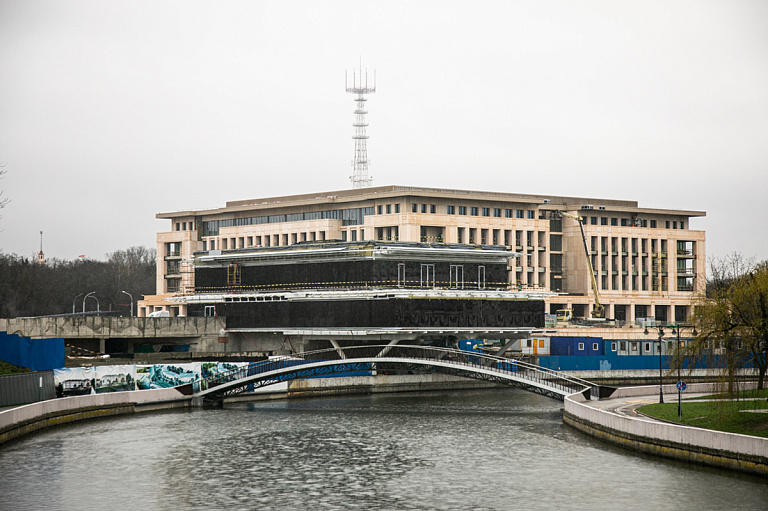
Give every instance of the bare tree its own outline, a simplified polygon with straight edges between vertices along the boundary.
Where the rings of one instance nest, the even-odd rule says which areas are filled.
[[[0,190],[0,209],[4,208],[10,201],[10,199],[6,197],[3,197],[3,190]],[[2,179],[6,173],[7,171],[3,168],[7,165],[4,161],[3,163],[0,163],[0,179]],[[2,218],[0,215],[0,219]]]
[[[723,369],[729,392],[733,392],[739,370],[746,366],[754,367],[758,373],[758,388],[762,388],[768,366],[768,262],[757,264],[734,253],[726,258],[712,261],[706,296],[699,297],[695,312],[697,326],[700,332],[690,347],[692,355],[699,357],[718,352],[722,354],[724,363]]]

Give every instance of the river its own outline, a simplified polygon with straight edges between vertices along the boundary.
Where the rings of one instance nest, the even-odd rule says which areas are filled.
[[[522,509],[659,510],[669,509],[724,510],[768,510],[768,480],[653,458],[608,446],[562,424],[562,402],[515,389],[342,397],[243,404],[226,408],[140,414],[55,428],[0,447],[0,507],[4,510],[176,510],[335,509],[474,509],[481,510]]]

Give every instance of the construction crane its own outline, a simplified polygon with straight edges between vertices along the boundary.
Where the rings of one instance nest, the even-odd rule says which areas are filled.
[[[592,319],[605,319],[605,309],[600,300],[598,288],[590,255],[586,236],[583,225],[584,218],[580,216],[561,211],[557,211],[557,215],[575,219],[579,224],[586,256],[592,288],[594,295],[594,303],[591,315]]]

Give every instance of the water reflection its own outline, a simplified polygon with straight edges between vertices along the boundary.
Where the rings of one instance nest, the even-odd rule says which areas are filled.
[[[0,448],[0,491],[4,498],[2,509],[151,509],[172,510],[227,509],[235,510],[321,508],[332,509],[565,509],[581,508],[598,509],[726,509],[738,501],[740,509],[765,509],[768,495],[767,481],[710,470],[690,469],[686,465],[635,455],[592,440],[562,424],[561,402],[513,389],[462,392],[373,396],[259,403],[222,409],[150,414],[60,428]]]

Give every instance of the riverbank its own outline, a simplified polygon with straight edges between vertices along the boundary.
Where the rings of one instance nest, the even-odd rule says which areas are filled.
[[[191,399],[175,388],[164,389],[108,393],[68,397],[48,400],[7,409],[0,412],[0,445],[12,440],[52,427],[86,420],[117,416],[149,411],[189,407]]]
[[[639,415],[634,411],[638,406],[658,400],[658,386],[644,387],[619,388],[609,399],[590,401],[581,393],[566,397],[564,402],[563,419],[566,424],[604,441],[635,451],[674,459],[690,463],[712,466],[768,477],[768,439],[668,423]],[[700,384],[689,385],[687,393],[709,394],[715,390],[715,384]],[[663,392],[671,398],[677,393],[673,385],[666,385]]]

